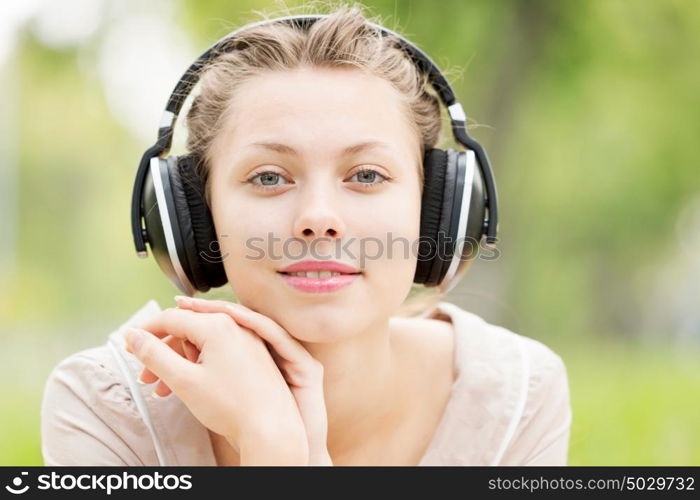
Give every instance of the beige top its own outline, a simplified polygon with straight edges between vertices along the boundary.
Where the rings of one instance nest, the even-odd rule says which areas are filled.
[[[441,302],[428,316],[452,321],[456,335],[455,352],[456,377],[449,400],[433,437],[419,465],[566,465],[572,417],[567,372],[561,357],[543,343],[489,323],[477,315],[448,302]],[[126,322],[109,336],[105,344],[75,353],[63,360],[52,370],[46,383],[41,410],[42,454],[46,465],[147,465],[217,465],[208,432],[175,394],[161,400],[151,396],[152,386],[135,383],[143,365],[123,348],[125,329],[160,311],[158,304],[151,299]]]

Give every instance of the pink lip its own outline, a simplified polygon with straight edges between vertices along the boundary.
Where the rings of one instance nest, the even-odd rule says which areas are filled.
[[[345,274],[357,274],[361,272],[359,270],[350,266],[336,261],[324,260],[319,261],[317,260],[308,260],[299,262],[286,267],[279,272],[291,272],[324,271],[339,272]]]
[[[335,291],[350,285],[356,280],[361,273],[360,271],[348,265],[335,261],[325,260],[321,261],[315,260],[307,260],[290,265],[278,272],[287,284],[298,290],[309,293],[326,293]],[[312,271],[318,272],[327,271],[341,274],[336,276],[312,278],[303,276],[295,276],[283,273],[303,272]]]
[[[312,278],[301,276],[296,276],[278,273],[284,280],[287,284],[300,291],[310,293],[327,293],[335,291],[350,285],[361,275],[359,274],[343,274],[321,278]]]

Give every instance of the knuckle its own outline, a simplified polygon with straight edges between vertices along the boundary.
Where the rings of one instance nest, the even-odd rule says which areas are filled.
[[[230,335],[234,340],[242,345],[245,345],[251,342],[254,342],[260,338],[248,329],[242,327],[238,327],[233,329],[230,333]]]
[[[159,314],[160,320],[166,323],[175,321],[177,317],[180,318],[180,314],[183,312],[177,308],[169,307],[162,310]]]
[[[319,361],[312,358],[308,364],[306,370],[306,376],[311,380],[318,380],[323,378],[324,371],[323,364]]]
[[[150,342],[144,341],[139,350],[139,357],[144,365],[148,366],[154,361],[155,353],[153,344]]]
[[[312,359],[307,362],[301,363],[285,363],[285,367],[288,373],[301,385],[315,385],[323,380],[323,366],[319,361]]]
[[[225,330],[230,329],[233,324],[233,320],[228,314],[220,312],[215,312],[217,313],[212,313],[211,321],[216,328],[220,330]]]

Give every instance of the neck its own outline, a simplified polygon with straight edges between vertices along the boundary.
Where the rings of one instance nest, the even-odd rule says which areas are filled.
[[[357,446],[390,424],[392,413],[397,407],[398,384],[396,356],[391,342],[390,325],[388,319],[360,333],[335,342],[325,343],[304,343],[304,346],[314,358],[321,362],[324,368],[324,396],[328,420],[328,430],[327,445],[331,456]]]

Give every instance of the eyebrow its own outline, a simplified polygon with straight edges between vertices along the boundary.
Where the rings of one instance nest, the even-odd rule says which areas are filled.
[[[389,144],[379,141],[365,141],[352,145],[348,146],[341,150],[341,156],[347,156],[371,149],[380,148],[385,148],[390,149]],[[249,144],[248,146],[253,146],[283,154],[292,155],[299,155],[299,152],[292,147],[278,142],[270,142],[260,141]]]

